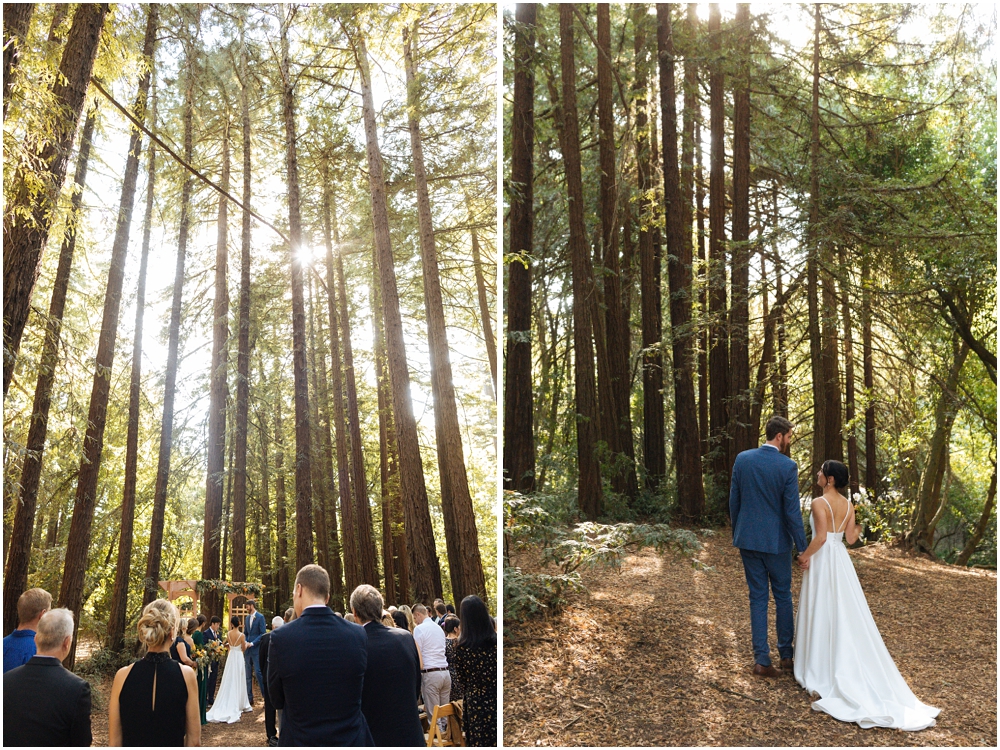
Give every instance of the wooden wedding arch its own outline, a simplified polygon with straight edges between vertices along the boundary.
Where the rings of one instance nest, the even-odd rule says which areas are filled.
[[[222,582],[212,582],[214,590],[219,590],[226,594],[228,616],[238,616],[242,625],[247,612],[247,602],[252,601],[256,602],[258,595],[253,589],[263,589],[262,585],[257,584]],[[180,580],[158,581],[159,585],[167,594],[168,599],[172,604],[176,598],[187,596],[191,598],[193,605],[192,616],[198,616],[200,597],[199,584],[203,585],[209,582],[186,579]],[[242,602],[234,604],[236,599],[242,599]]]

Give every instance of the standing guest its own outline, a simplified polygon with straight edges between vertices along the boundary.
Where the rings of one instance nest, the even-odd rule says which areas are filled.
[[[145,606],[138,623],[138,638],[148,651],[143,658],[117,672],[114,679],[109,704],[109,746],[185,746],[199,746],[201,739],[201,725],[199,716],[198,691],[194,670],[170,658],[169,650],[179,623],[178,611],[170,601],[158,599]]]
[[[244,653],[246,669],[246,683],[248,699],[252,707],[254,702],[252,689],[254,673],[263,695],[263,679],[259,659],[259,650],[257,646],[260,639],[266,631],[265,619],[256,609],[256,604],[254,600],[247,600],[248,612],[244,624],[244,631],[247,647]]]
[[[445,633],[446,639],[445,651],[451,678],[450,700],[455,701],[463,699],[464,693],[455,669],[455,652],[460,634],[460,621],[456,616],[449,614],[444,619],[441,625]]]
[[[219,666],[219,661],[213,661],[210,666],[206,689],[206,705],[209,709],[213,706]],[[221,618],[217,616],[212,616],[209,627],[204,633],[205,642],[220,641],[219,630],[221,627]]]
[[[396,627],[405,630],[409,631],[409,628],[406,616],[403,612],[397,609],[396,611],[390,612]]]
[[[202,726],[207,723],[205,716],[207,709],[207,670],[199,666],[196,670],[197,680],[199,695],[199,704]],[[197,627],[191,636],[195,649],[204,650],[206,642],[205,637],[205,632],[209,625],[207,617],[203,614],[199,614],[196,619]]]
[[[435,623],[440,625],[447,611],[443,600],[439,598],[436,598],[433,603],[430,613],[431,617]]]
[[[435,706],[448,704],[450,700],[451,679],[445,650],[446,640],[444,631],[428,615],[427,609],[421,603],[413,607],[413,617],[416,623],[413,635],[419,649],[422,661],[422,681],[421,688],[426,714],[431,718]],[[446,721],[440,719],[443,731],[446,726]]]
[[[363,626],[367,637],[367,666],[364,678],[361,707],[377,747],[419,747],[425,744],[416,698],[421,684],[421,678],[419,658],[413,636],[407,632],[394,627],[390,629],[380,622],[383,604],[381,593],[371,585],[363,584],[355,589],[350,598],[350,607],[358,623]]]
[[[446,605],[446,609],[448,613],[454,615],[458,616],[457,615],[454,605],[450,603]]]
[[[292,599],[297,619],[273,633],[270,642],[268,664],[268,693],[276,709],[283,710],[279,735],[279,746],[372,746],[372,737],[361,709],[362,687],[367,664],[367,637],[363,629],[336,617],[327,605],[330,591],[330,577],[322,567],[312,564],[303,567],[296,576]]]
[[[356,623],[356,621],[353,615],[354,614],[349,613],[343,618],[352,623]],[[340,616],[342,616],[337,613],[334,613]]]
[[[455,668],[464,689],[463,722],[467,746],[495,747],[497,743],[497,636],[485,603],[477,596],[471,595],[464,598],[461,605],[461,632],[456,649]]]
[[[283,619],[286,624],[289,623],[296,618],[295,611],[293,607],[288,607],[285,612]]]
[[[35,635],[39,621],[43,614],[50,610],[52,598],[48,592],[40,588],[33,588],[22,593],[17,601],[18,619],[18,627],[3,639],[3,672],[5,673],[28,662],[36,653]]]
[[[410,607],[406,605],[402,605],[399,607],[399,611],[403,612],[404,616],[406,617],[408,629],[412,634],[417,624],[413,616],[412,611]]]
[[[391,614],[387,611],[383,610],[382,615],[380,621],[385,627],[390,628],[395,628],[395,622],[393,619]]]
[[[184,618],[179,618],[178,623],[177,633],[172,645],[169,650],[170,657],[195,670],[197,666],[191,657],[193,648],[193,641],[190,645],[186,637],[188,623],[188,619]]]
[[[262,689],[264,703],[265,727],[268,747],[277,747],[276,710],[270,699],[267,689],[268,661],[271,634],[285,623],[281,616],[275,616],[272,620],[272,630],[261,637],[258,645],[261,671],[263,678]]]
[[[88,746],[92,743],[91,722],[91,688],[88,682],[64,668],[62,662],[72,649],[74,616],[68,609],[54,609],[43,614],[34,625],[38,628],[34,638],[37,651],[26,664],[5,672],[3,679],[4,720],[3,746]]]

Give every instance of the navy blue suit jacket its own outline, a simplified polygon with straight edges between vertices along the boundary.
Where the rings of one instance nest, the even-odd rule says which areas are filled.
[[[268,694],[273,707],[283,710],[279,738],[279,746],[373,746],[373,740],[361,708],[363,684],[367,663],[367,636],[363,628],[338,617],[328,607],[304,608],[300,617],[272,632],[268,652]]]
[[[266,627],[265,620],[262,614],[258,610],[251,619],[251,616],[246,618],[244,631],[247,644],[256,644],[266,631]]]
[[[367,636],[368,661],[362,696],[362,710],[370,727],[375,745],[379,747],[424,747],[426,743],[420,721],[417,700],[421,682],[418,651],[413,637],[407,630],[387,627],[378,622],[368,622],[363,626]]]
[[[790,552],[793,542],[801,553],[807,547],[800,506],[797,464],[772,446],[761,447],[741,452],[735,460],[731,476],[730,511],[733,533],[733,546],[743,549],[773,554]]]

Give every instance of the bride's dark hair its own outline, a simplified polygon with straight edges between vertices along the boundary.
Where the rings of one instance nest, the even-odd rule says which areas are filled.
[[[821,470],[824,475],[833,479],[835,484],[835,488],[839,490],[845,487],[849,484],[849,469],[842,463],[835,460],[826,460],[821,467]]]
[[[236,629],[240,628],[240,622],[239,617],[235,615],[231,617],[231,627],[238,628]]]

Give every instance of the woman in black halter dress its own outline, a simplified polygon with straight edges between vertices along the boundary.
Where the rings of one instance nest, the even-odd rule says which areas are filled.
[[[196,679],[193,669],[171,658],[169,651],[178,620],[176,608],[165,600],[157,600],[146,606],[139,622],[139,638],[148,648],[146,656],[115,674],[109,706],[109,746],[183,746],[200,744],[201,727]]]

